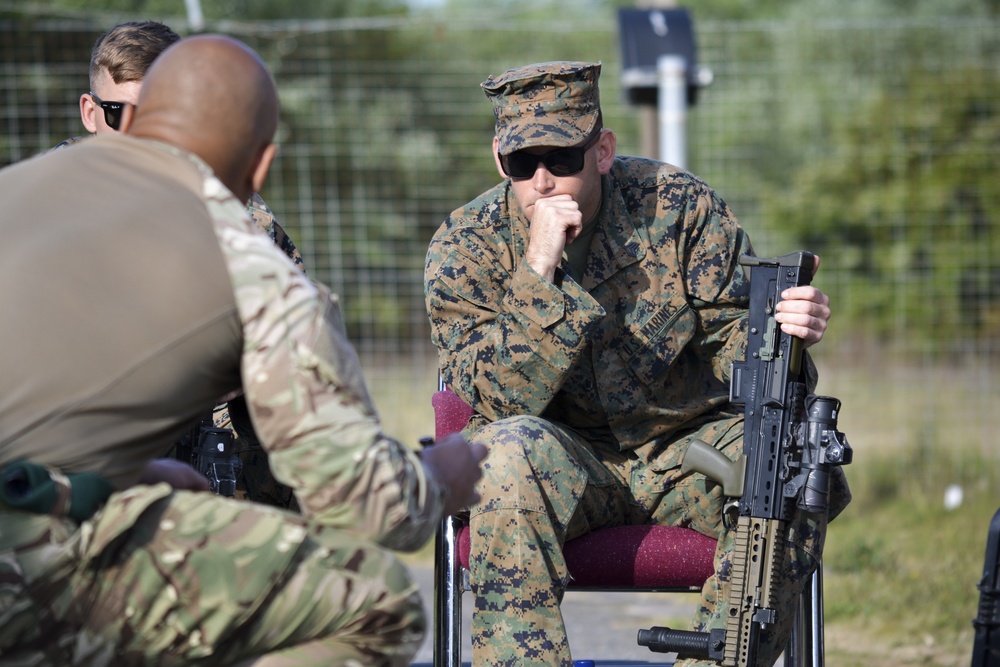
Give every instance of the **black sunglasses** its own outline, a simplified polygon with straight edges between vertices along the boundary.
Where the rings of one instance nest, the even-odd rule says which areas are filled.
[[[523,151],[516,151],[507,155],[498,155],[501,166],[508,177],[515,179],[521,179],[533,177],[539,163],[543,163],[551,174],[558,177],[574,175],[578,173],[583,169],[585,161],[585,154],[599,139],[601,132],[599,129],[585,145],[560,149],[543,154],[534,154]]]
[[[117,131],[121,122],[123,109],[127,103],[123,102],[108,102],[102,100],[91,91],[90,94],[96,104],[98,104],[103,110],[106,123],[112,129]]]

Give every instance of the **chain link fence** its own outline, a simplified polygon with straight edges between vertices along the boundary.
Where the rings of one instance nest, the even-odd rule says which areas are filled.
[[[936,21],[695,23],[699,63],[715,75],[687,116],[689,167],[720,192],[749,231],[759,255],[777,255],[803,246],[824,258],[815,284],[832,296],[836,311],[826,341],[816,351],[824,391],[844,400],[842,427],[862,447],[943,443],[990,451],[1000,426],[1000,400],[994,369],[1000,341],[1000,23],[954,19]],[[620,153],[637,154],[643,144],[642,110],[627,103],[621,85],[620,45],[613,14],[555,23],[508,20],[485,9],[478,19],[419,18],[208,25],[208,31],[231,33],[259,51],[275,73],[282,99],[281,152],[262,195],[299,246],[311,275],[342,296],[352,341],[356,344],[391,433],[413,441],[431,426],[428,403],[436,372],[422,296],[422,268],[426,243],[447,214],[499,180],[490,153],[493,115],[479,84],[486,76],[526,62],[558,59],[603,61],[602,94],[606,125],[618,132]],[[78,96],[87,90],[88,53],[97,36],[117,21],[0,18],[0,166],[23,160],[83,131],[78,112]],[[183,20],[162,19],[183,34]]]

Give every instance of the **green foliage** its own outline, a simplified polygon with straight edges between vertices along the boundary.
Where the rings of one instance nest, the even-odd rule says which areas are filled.
[[[576,33],[557,33],[540,42],[536,34],[513,31],[473,33],[431,25],[435,34],[417,30],[325,30],[236,35],[258,50],[270,65],[280,85],[282,124],[279,140],[283,148],[269,179],[279,198],[290,199],[286,186],[308,194],[326,193],[330,224],[317,224],[312,246],[336,248],[336,252],[321,254],[308,271],[333,287],[343,298],[350,335],[355,339],[412,341],[426,338],[422,288],[423,256],[429,239],[448,213],[499,181],[490,151],[494,117],[479,85],[488,75],[525,62],[559,58],[599,59],[612,48],[613,35],[602,30],[596,39],[581,41]],[[292,215],[287,226],[294,239],[299,237],[297,225],[302,217]],[[460,51],[467,64],[458,70],[447,60]],[[303,180],[302,162],[322,165]],[[477,110],[474,116],[455,112],[468,106]],[[466,41],[469,34],[477,36],[474,44]]]
[[[877,334],[887,334],[901,327],[934,340],[964,336],[981,339],[1000,336],[1000,294],[988,288],[1000,279],[1000,168],[991,147],[1000,146],[1000,110],[994,92],[1000,84],[1000,74],[992,67],[969,67],[945,72],[921,66],[904,72],[897,85],[883,88],[855,114],[833,118],[829,154],[802,165],[786,188],[772,188],[764,200],[764,218],[774,227],[792,234],[801,244],[820,254],[830,268],[849,276],[844,287],[845,314],[856,323],[862,321]]]
[[[197,0],[206,21],[230,20],[239,21],[289,19],[305,20],[314,19],[335,19],[349,17],[406,14],[408,4],[403,0],[339,0],[335,3],[324,0],[298,0],[291,2],[284,0]],[[78,13],[82,16],[93,16],[93,12],[138,16],[144,19],[163,20],[185,14],[185,0],[50,0],[43,5],[25,3],[23,10],[26,14],[43,10],[47,13]]]
[[[304,20],[406,14],[406,3],[401,0],[340,0],[333,2],[326,0],[295,0],[295,2],[277,2],[273,0],[201,0],[202,10],[207,19],[262,20],[291,19]]]
[[[969,16],[995,16],[998,0],[850,0],[766,0],[756,3],[707,0],[690,4],[702,49],[718,76],[691,114],[691,167],[724,195],[764,253],[803,246],[823,256],[822,288],[836,301],[838,328],[937,344],[944,341],[956,348],[1000,334],[1000,193],[996,155],[1000,131],[996,38],[956,39],[961,29],[901,28],[895,18],[961,12]],[[555,0],[450,0],[424,10],[402,0],[303,1],[253,0],[199,0],[210,30],[225,29],[260,51],[279,80],[283,118],[279,139],[283,147],[264,194],[293,237],[318,250],[309,271],[341,293],[347,305],[396,303],[396,310],[379,304],[383,324],[368,328],[402,340],[411,334],[423,305],[420,284],[402,285],[384,279],[362,290],[356,278],[402,266],[396,278],[415,275],[431,234],[447,213],[497,181],[488,148],[493,121],[478,84],[489,74],[532,61],[555,59],[604,60],[602,85],[607,124],[618,132],[621,152],[633,152],[638,143],[637,112],[621,102],[613,11],[627,2]],[[30,57],[5,51],[4,61],[80,63],[98,33],[122,19],[161,18],[184,32],[181,0],[58,0],[14,6],[0,1],[3,13],[79,17],[93,32],[77,31],[69,54],[68,39],[40,41]],[[80,130],[74,111],[76,90],[51,91],[53,78],[39,65],[40,76],[18,74],[37,96],[57,101],[69,122],[25,115],[0,145],[18,158]],[[729,120],[700,128],[699,108],[732,109]],[[253,24],[261,18],[300,21]],[[320,21],[362,17],[368,21]]]
[[[814,21],[820,19],[872,18],[889,17],[912,18],[916,16],[997,16],[1000,12],[1000,0],[758,0],[754,3],[743,0],[699,0],[675,4],[687,7],[697,20],[730,20],[797,19]],[[650,6],[669,6],[675,3],[652,0],[614,0],[614,5],[621,7]]]

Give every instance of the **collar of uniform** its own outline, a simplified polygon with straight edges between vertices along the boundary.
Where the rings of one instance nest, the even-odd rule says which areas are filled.
[[[514,257],[522,259],[525,257],[529,235],[529,229],[530,223],[516,201],[511,184],[511,179],[505,179],[503,195],[500,199],[501,205],[501,218],[509,220]]]

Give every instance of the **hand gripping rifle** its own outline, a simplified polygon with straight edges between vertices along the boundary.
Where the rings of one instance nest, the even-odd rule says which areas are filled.
[[[709,444],[693,441],[685,455],[681,470],[700,472],[722,484],[725,495],[739,500],[728,505],[723,518],[731,529],[734,516],[736,531],[726,629],[706,633],[657,628],[639,631],[638,643],[656,652],[678,652],[684,655],[715,660],[725,667],[756,667],[761,632],[777,621],[778,611],[774,597],[784,569],[786,532],[793,498],[800,509],[817,514],[828,510],[831,467],[851,463],[852,450],[836,424],[841,401],[831,397],[806,395],[803,341],[782,332],[773,315],[784,289],[810,283],[815,257],[803,250],[780,257],[766,259],[743,255],[739,263],[751,267],[748,336],[745,360],[732,364],[730,402],[745,407],[743,453],[735,463]]]

